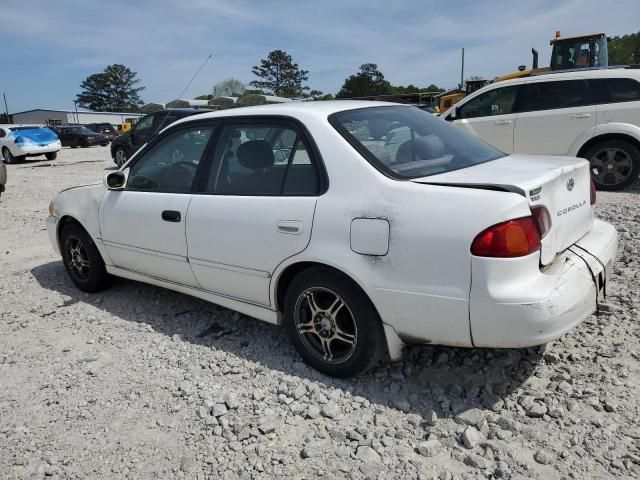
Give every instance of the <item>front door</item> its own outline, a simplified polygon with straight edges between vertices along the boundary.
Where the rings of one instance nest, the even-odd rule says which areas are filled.
[[[207,172],[203,175],[198,194],[193,196],[187,217],[187,238],[190,263],[198,281],[203,288],[221,294],[262,305],[269,306],[269,286],[272,274],[278,265],[286,259],[304,250],[309,243],[316,200],[322,185],[317,162],[302,131],[293,122],[253,119],[249,121],[237,120],[226,124]]]
[[[456,108],[457,117],[453,122],[456,126],[479,137],[486,142],[506,153],[512,153],[514,148],[513,141],[514,130],[516,123],[516,116],[513,110],[519,86],[515,85],[497,88],[485,92],[473,98]]]
[[[559,80],[554,75],[552,79],[530,81],[525,85],[523,94],[521,98],[515,131],[514,144],[515,151],[519,153],[558,155],[567,155],[571,147],[578,138],[593,132],[596,122],[596,107],[590,100],[586,83],[583,79]]]
[[[168,132],[147,148],[129,169],[126,189],[121,191],[109,190],[103,199],[100,210],[100,220],[101,232],[105,247],[116,266],[154,277],[192,286],[199,286],[187,261],[187,247],[185,226],[188,208],[192,198],[191,191],[197,169],[214,129],[213,125],[189,124],[182,128]]]

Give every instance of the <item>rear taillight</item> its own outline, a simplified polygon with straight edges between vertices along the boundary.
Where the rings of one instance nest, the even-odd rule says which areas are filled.
[[[541,239],[544,238],[551,228],[551,217],[549,212],[546,207],[542,206],[536,206],[531,209],[533,217],[538,227]]]
[[[471,253],[476,256],[508,258],[528,255],[540,249],[541,247],[541,239],[537,224],[532,215],[530,216],[504,222],[491,227],[478,234],[472,243],[471,248]]]
[[[596,191],[595,184],[592,177],[591,179],[590,177],[590,204],[593,205],[596,203]]]

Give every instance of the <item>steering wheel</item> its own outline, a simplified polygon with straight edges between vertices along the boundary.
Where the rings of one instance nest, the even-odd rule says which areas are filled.
[[[192,162],[182,160],[170,165],[169,167],[165,169],[165,174],[164,176],[166,185],[173,185],[173,189],[177,191],[188,191],[191,187],[192,182],[198,165]]]

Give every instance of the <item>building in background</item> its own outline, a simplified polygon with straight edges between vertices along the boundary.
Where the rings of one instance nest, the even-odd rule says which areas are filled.
[[[134,124],[145,114],[132,113],[80,111],[70,110],[59,110],[36,109],[12,114],[14,124],[32,124],[55,125],[72,124],[109,123],[115,126],[121,125],[125,123]]]

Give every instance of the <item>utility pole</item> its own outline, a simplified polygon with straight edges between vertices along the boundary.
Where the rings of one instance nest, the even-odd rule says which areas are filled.
[[[74,100],[73,102],[75,107],[75,111],[76,123],[78,124],[80,123],[79,120],[77,105],[77,100]]]
[[[5,107],[6,119],[8,125],[10,123],[9,116],[8,107],[7,105],[6,94],[3,90],[3,95]]]
[[[460,90],[464,89],[463,88],[464,82],[464,74],[465,52],[464,48],[462,48],[461,59],[461,69],[460,86]]]

